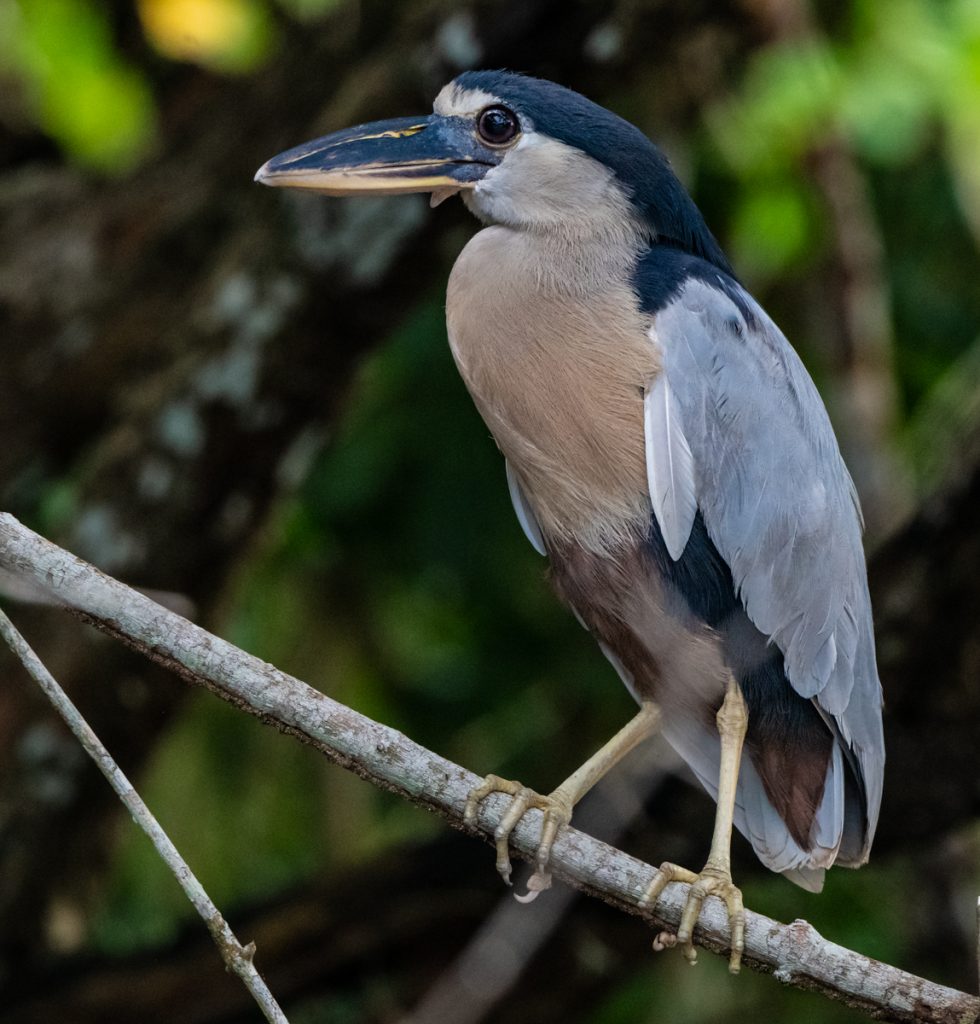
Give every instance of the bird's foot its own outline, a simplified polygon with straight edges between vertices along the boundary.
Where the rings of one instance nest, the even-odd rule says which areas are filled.
[[[730,973],[739,973],[744,944],[745,918],[741,891],[733,883],[730,873],[727,869],[713,866],[710,861],[699,874],[671,863],[661,864],[658,874],[640,903],[642,908],[653,908],[667,884],[674,882],[686,883],[690,885],[676,938],[686,959],[693,965],[697,960],[697,953],[693,943],[693,932],[706,896],[715,896],[724,901],[727,906],[731,937]],[[662,934],[654,942],[654,949],[673,944],[662,942]]]
[[[490,794],[499,792],[511,795],[512,801],[494,831],[496,850],[496,868],[506,884],[510,886],[512,869],[509,851],[510,836],[527,809],[536,808],[543,812],[544,820],[535,858],[535,870],[528,881],[526,894],[514,897],[524,903],[531,902],[538,894],[551,886],[551,873],[547,870],[552,848],[559,829],[570,821],[572,814],[571,804],[559,795],[544,796],[514,781],[489,774],[482,784],[470,791],[464,811],[464,822],[470,825],[475,824],[480,804]]]

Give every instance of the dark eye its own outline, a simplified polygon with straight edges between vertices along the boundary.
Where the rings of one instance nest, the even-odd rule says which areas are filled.
[[[520,124],[515,114],[507,108],[500,106],[491,106],[481,112],[477,121],[477,127],[479,134],[486,143],[499,146],[512,141],[520,131]]]

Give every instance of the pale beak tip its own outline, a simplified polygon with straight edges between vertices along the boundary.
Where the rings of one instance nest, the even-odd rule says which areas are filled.
[[[266,161],[255,173],[253,180],[254,182],[267,185],[271,185],[270,176],[270,165],[271,161]]]

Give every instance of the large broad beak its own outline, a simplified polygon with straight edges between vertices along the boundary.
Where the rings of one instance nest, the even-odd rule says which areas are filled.
[[[376,122],[343,130],[286,151],[265,163],[255,175],[255,180],[269,186],[298,188],[333,195],[359,195],[434,192],[434,198],[442,198],[462,189],[471,188],[498,162],[497,153],[480,145],[471,122],[462,118],[433,115],[422,118],[403,118]]]

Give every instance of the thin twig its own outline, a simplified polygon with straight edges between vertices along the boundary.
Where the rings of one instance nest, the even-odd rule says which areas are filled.
[[[160,856],[171,870],[190,901],[206,923],[228,969],[240,977],[270,1024],[288,1024],[288,1020],[254,965],[255,946],[253,942],[243,947],[171,840],[85,719],[4,612],[0,608],[0,634],[31,676],[39,685],[86,751],[91,756],[135,821],[150,839]]]
[[[360,714],[174,614],[28,530],[8,514],[0,513],[0,565],[46,588],[62,606],[192,681],[203,685],[230,702],[320,749],[327,757],[377,785],[443,815],[456,827],[491,838],[508,800],[499,793],[484,801],[476,827],[466,830],[462,820],[468,792],[481,781],[476,775],[419,745],[398,732]],[[747,911],[744,963],[797,988],[818,991],[878,1018],[926,1024],[975,1024],[980,1018],[980,998],[925,980],[826,940],[803,920],[787,925]],[[639,914],[638,903],[655,877],[656,869],[568,826],[559,833],[551,860],[556,876],[628,913]],[[694,939],[703,948],[728,956],[728,926],[725,908],[717,899],[707,900]],[[688,886],[669,884],[652,912],[644,914],[656,930],[677,930]],[[540,811],[527,812],[512,835],[513,850],[527,859],[533,858],[542,822]]]

